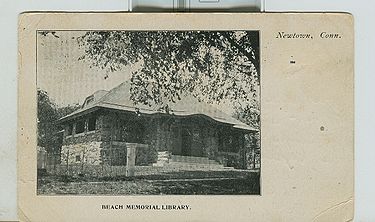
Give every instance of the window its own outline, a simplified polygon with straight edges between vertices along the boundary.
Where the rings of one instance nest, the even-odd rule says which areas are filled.
[[[72,135],[73,128],[71,124],[70,124],[66,126],[66,135],[68,136]]]
[[[81,156],[80,155],[76,155],[76,162],[80,162],[81,160]]]
[[[76,134],[83,133],[85,128],[85,121],[81,120],[82,121],[78,121],[76,124],[76,128],[75,132]]]
[[[94,131],[96,128],[96,118],[94,117],[92,117],[88,119],[88,131]]]

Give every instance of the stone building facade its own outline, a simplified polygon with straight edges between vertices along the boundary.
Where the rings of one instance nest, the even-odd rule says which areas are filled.
[[[99,92],[87,97],[81,109],[59,120],[64,127],[63,145],[61,151],[61,163],[71,164],[114,165],[125,165],[127,143],[135,143],[141,145],[136,150],[136,165],[150,165],[158,161],[158,154],[163,153],[163,158],[171,158],[172,155],[179,156],[201,157],[225,164],[223,159],[233,156],[242,161],[241,156],[246,156],[242,153],[245,145],[245,135],[256,132],[256,130],[207,104],[195,103],[190,99],[188,103],[172,104],[168,112],[143,106],[134,106],[129,97],[129,85],[124,83],[108,92]]]

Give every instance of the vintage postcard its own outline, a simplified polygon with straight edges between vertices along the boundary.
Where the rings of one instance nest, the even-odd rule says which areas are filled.
[[[345,13],[75,13],[23,13],[19,19],[19,73],[18,170],[19,217],[21,221],[297,221],[350,221],[353,217],[354,191],[353,159],[354,123],[354,61],[353,17]]]

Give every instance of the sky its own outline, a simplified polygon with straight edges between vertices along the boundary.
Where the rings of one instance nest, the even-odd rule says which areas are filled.
[[[59,106],[63,106],[77,104],[82,104],[85,98],[98,90],[109,90],[130,78],[132,67],[129,66],[120,71],[109,73],[107,79],[103,78],[107,75],[106,70],[102,70],[96,67],[91,67],[87,61],[77,59],[84,54],[84,50],[78,46],[77,37],[81,36],[86,32],[78,31],[57,31],[56,37],[51,34],[44,36],[38,34],[37,45],[37,87],[46,91],[52,100]]]

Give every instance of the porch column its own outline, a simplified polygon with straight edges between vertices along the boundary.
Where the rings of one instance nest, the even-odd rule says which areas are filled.
[[[242,150],[243,156],[243,161],[242,166],[243,164],[243,169],[247,169],[247,156],[245,140],[246,140],[246,136],[250,136],[247,134],[243,134],[242,137],[240,146]]]
[[[126,171],[126,175],[127,177],[132,176],[134,176],[135,172],[135,166],[136,148],[137,144],[135,143],[126,143],[127,150],[127,154]]]
[[[157,117],[156,119],[155,117],[156,131],[156,150],[159,151],[165,151],[163,150],[162,149],[162,140],[161,142],[162,134],[162,130],[160,125],[161,123],[161,121],[159,117]]]

